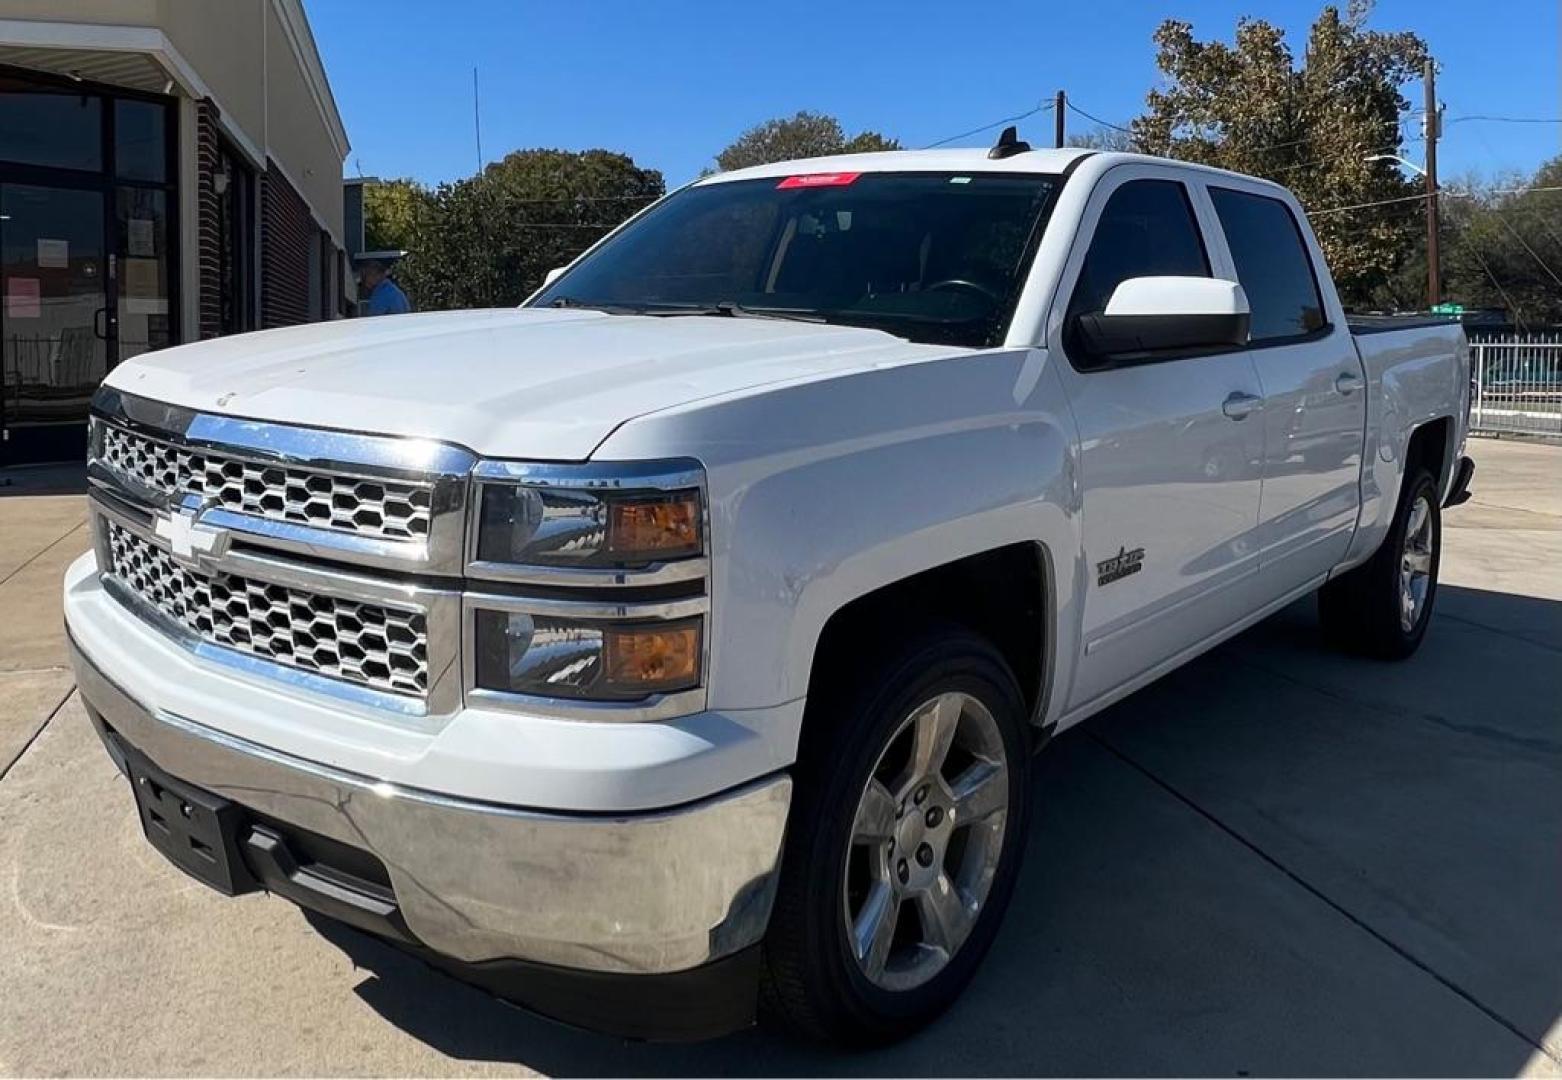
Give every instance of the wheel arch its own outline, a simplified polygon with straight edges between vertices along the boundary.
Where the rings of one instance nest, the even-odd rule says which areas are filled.
[[[1405,450],[1402,483],[1416,468],[1424,466],[1432,472],[1440,493],[1445,491],[1452,475],[1454,443],[1454,417],[1445,415],[1431,418],[1412,428]]]
[[[1056,665],[1057,632],[1055,568],[1050,550],[1040,541],[1023,541],[995,547],[935,566],[885,584],[843,604],[826,620],[816,640],[809,675],[810,694],[850,675],[852,654],[861,652],[861,642],[893,642],[934,620],[957,625],[986,639],[1001,654],[1014,675],[1032,724],[1045,727]]]

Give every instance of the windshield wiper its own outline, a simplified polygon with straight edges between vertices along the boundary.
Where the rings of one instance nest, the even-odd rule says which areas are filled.
[[[821,323],[828,322],[825,317],[818,314],[790,309],[749,307],[730,300],[708,305],[689,305],[645,306],[592,302],[562,295],[550,301],[549,307],[590,310],[617,315],[640,315],[656,317],[703,316],[772,319]]]
[[[581,310],[591,310],[613,315],[636,315],[648,313],[645,309],[637,306],[583,301],[573,297],[562,296],[550,301],[549,306],[555,308]]]
[[[792,309],[776,308],[750,307],[731,300],[718,302],[700,313],[719,315],[729,317],[774,319],[815,323],[823,323],[828,322],[823,315]]]

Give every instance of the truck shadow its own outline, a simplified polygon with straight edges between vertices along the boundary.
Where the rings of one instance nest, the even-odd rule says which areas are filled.
[[[323,918],[310,921],[368,973],[356,993],[387,1020],[458,1060],[515,1062],[549,1074],[760,1075],[821,1074],[1326,1074],[1513,1075],[1531,1063],[1562,1062],[1562,764],[1562,603],[1444,586],[1434,628],[1419,655],[1403,665],[1376,664],[1335,654],[1320,643],[1312,604],[1300,603],[1056,740],[1038,762],[1037,815],[1021,883],[993,953],[952,1012],[914,1039],[874,1052],[839,1054],[757,1030],[702,1045],[638,1044],[574,1031],[511,1008],[379,942]]]

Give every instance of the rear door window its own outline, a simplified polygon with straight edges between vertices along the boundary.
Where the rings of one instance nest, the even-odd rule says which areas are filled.
[[[1328,325],[1316,277],[1298,225],[1289,207],[1283,201],[1238,190],[1210,186],[1209,191],[1251,311],[1250,341],[1256,344],[1302,338]]]

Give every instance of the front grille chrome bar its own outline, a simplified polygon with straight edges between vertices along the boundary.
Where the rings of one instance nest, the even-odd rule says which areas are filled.
[[[463,448],[433,441],[307,429],[200,413],[161,405],[104,387],[94,398],[88,481],[126,501],[149,509],[188,510],[202,521],[238,534],[248,543],[296,555],[341,560],[367,567],[454,576],[461,575],[468,481],[476,456]]]
[[[215,560],[178,561],[148,515],[99,491],[90,500],[98,561],[106,589],[133,612],[192,653],[242,672],[305,688],[351,703],[409,716],[444,715],[459,709],[461,692],[459,659],[460,593],[290,563],[270,556],[231,550]],[[300,619],[295,608],[308,608],[308,619]]]

